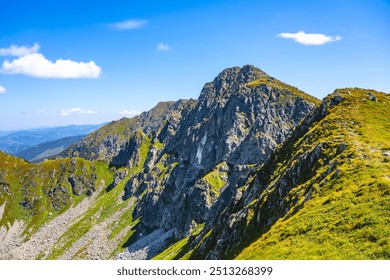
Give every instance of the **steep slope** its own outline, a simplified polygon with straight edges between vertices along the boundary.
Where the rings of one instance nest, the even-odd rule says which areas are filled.
[[[17,248],[24,242],[28,241],[41,227],[53,219],[79,204],[84,199],[101,190],[106,183],[110,183],[112,176],[105,165],[99,162],[91,162],[78,158],[72,159],[50,160],[36,165],[28,163],[18,158],[0,152],[0,238],[2,242],[0,248],[0,258],[9,258],[11,250]],[[32,257],[23,255],[15,258],[30,258]]]
[[[261,165],[237,186],[228,185],[216,203],[212,217],[205,224],[202,231],[178,242],[155,258],[202,258],[277,259],[388,259],[390,255],[389,241],[390,235],[390,144],[389,95],[375,91],[352,88],[337,90],[324,100],[322,104],[309,114],[291,135],[265,163]]]
[[[249,246],[237,257],[241,259],[256,259],[260,258],[277,259],[301,259],[390,259],[390,121],[389,117],[390,107],[390,95],[369,90],[353,89],[337,90],[335,94],[340,94],[344,100],[337,107],[330,111],[329,115],[313,129],[322,131],[316,142],[329,143],[337,151],[328,164],[319,162],[319,166],[315,170],[322,176],[310,182],[311,188],[307,186],[311,199],[306,202],[302,210],[295,215],[288,215],[274,225],[268,233]],[[294,196],[303,198],[299,193],[304,191],[305,186]],[[306,136],[315,135],[315,131]]]

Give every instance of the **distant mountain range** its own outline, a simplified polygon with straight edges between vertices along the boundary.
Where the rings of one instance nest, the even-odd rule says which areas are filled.
[[[10,154],[20,156],[30,154],[31,152],[21,153],[24,151],[34,147],[37,145],[48,142],[56,141],[63,138],[69,138],[62,141],[61,145],[67,144],[66,148],[73,143],[69,137],[87,135],[105,124],[100,124],[98,125],[71,125],[63,127],[40,128],[34,129],[6,132],[4,131],[0,132],[0,150]],[[51,142],[48,146],[51,149],[55,148]],[[38,151],[44,152],[41,144]],[[80,138],[72,138],[76,141]]]
[[[40,161],[46,159],[54,157],[59,154],[67,148],[73,144],[81,140],[85,135],[81,135],[79,136],[72,136],[63,138],[53,141],[43,143],[39,144],[17,153],[16,156],[20,157],[28,161],[35,163]]]
[[[10,131],[0,131],[0,137],[3,137],[18,131],[19,130],[14,130]]]

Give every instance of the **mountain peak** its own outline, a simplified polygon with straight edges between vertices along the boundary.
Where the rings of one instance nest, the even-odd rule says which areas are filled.
[[[232,96],[240,96],[238,95],[252,96],[260,94],[264,96],[264,98],[281,99],[294,99],[298,97],[311,103],[317,104],[321,101],[295,87],[285,83],[269,75],[260,69],[252,65],[244,65],[242,68],[237,66],[225,69],[211,82],[205,84],[198,101],[210,104],[214,101],[219,100],[219,102],[229,99]]]
[[[252,65],[245,65],[241,68],[241,72],[244,74],[251,73],[256,73],[257,75],[268,76],[265,72],[258,68]]]
[[[220,74],[227,73],[231,74],[235,72],[236,73],[246,74],[251,73],[255,73],[264,75],[268,76],[266,73],[259,68],[249,64],[248,64],[241,67],[237,66],[230,67],[223,70],[222,70]]]
[[[271,77],[258,68],[252,65],[244,65],[243,67],[239,67],[237,66],[225,69],[214,79],[214,82],[223,81],[228,83],[234,81],[239,80],[237,81],[248,82],[253,81],[257,79]]]

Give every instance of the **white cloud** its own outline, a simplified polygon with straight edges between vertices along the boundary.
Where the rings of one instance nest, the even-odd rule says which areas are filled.
[[[21,74],[41,78],[98,78],[101,74],[101,68],[92,61],[88,62],[78,62],[70,60],[59,59],[54,62],[51,61],[38,52],[40,47],[37,43],[32,47],[21,47],[13,45],[6,49],[0,49],[0,55],[9,55],[18,57],[11,61],[6,59],[2,64],[1,73],[6,74]]]
[[[132,117],[138,115],[142,113],[141,111],[131,110],[122,110],[124,111],[120,111],[118,114],[127,116],[128,117]]]
[[[168,45],[161,42],[157,45],[157,51],[162,51],[166,52],[171,50],[171,47]]]
[[[126,20],[124,21],[111,24],[109,24],[110,27],[115,30],[122,31],[120,30],[136,29],[140,28],[146,25],[149,22],[146,20],[141,20],[129,19],[131,20]]]
[[[62,110],[59,113],[60,116],[68,116],[74,114],[94,114],[98,113],[96,111],[88,110],[83,110],[80,108],[70,108],[72,109]]]
[[[300,31],[296,33],[281,33],[277,34],[277,36],[288,39],[292,39],[299,43],[306,45],[322,45],[327,43],[332,42],[338,41],[342,39],[342,37],[337,35],[338,36],[329,36],[322,34],[307,34],[303,31]]]
[[[33,54],[29,54],[10,61],[7,60],[3,62],[2,68],[2,72],[6,74],[23,74],[35,77],[44,78],[96,78],[100,76],[101,72],[101,68],[92,61],[86,63],[84,62],[75,62],[75,61],[59,59],[54,62],[48,60],[41,53],[37,53]]]
[[[0,94],[3,94],[7,92],[6,88],[0,85]]]
[[[38,52],[40,48],[39,44],[36,43],[31,47],[12,45],[8,48],[1,48],[0,51],[0,56],[23,56],[36,53]]]

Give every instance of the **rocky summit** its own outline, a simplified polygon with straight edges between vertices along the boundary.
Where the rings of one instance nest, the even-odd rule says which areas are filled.
[[[0,259],[295,259],[390,259],[390,156],[390,96],[386,93],[356,88],[338,89],[321,101],[294,87],[275,79],[252,65],[224,69],[213,81],[205,84],[198,99],[161,102],[149,111],[132,118],[124,118],[101,127],[64,151],[55,159],[33,164],[0,152]]]

